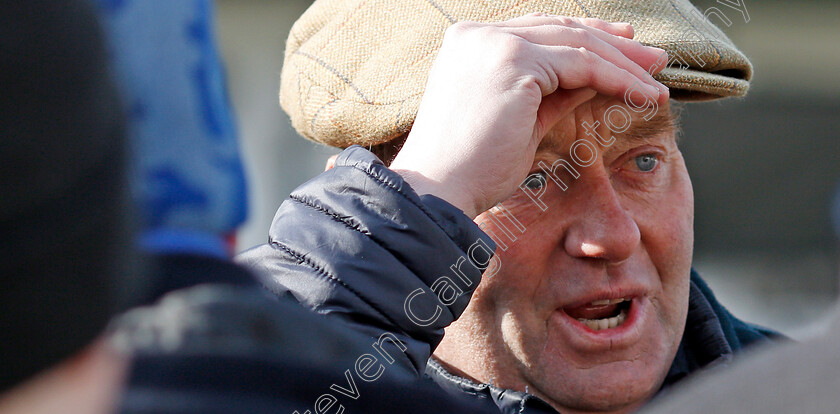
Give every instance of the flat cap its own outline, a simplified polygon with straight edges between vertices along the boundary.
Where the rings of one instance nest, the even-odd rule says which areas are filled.
[[[637,41],[666,50],[671,58],[670,65],[655,77],[671,89],[671,98],[687,102],[746,95],[752,75],[752,65],[724,33],[712,24],[687,0],[320,0],[316,0],[293,26],[287,42],[281,79],[280,102],[298,132],[309,139],[336,147],[346,147],[353,144],[368,146],[386,142],[408,131],[413,123],[424,89],[429,71],[448,27],[459,21],[489,22],[506,20],[533,12],[579,17],[594,17],[608,21],[632,23]]]

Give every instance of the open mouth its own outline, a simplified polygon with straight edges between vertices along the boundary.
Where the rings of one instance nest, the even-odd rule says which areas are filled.
[[[575,307],[566,307],[562,309],[567,315],[575,319],[594,331],[598,331],[615,328],[621,326],[626,320],[632,300],[623,298],[612,299],[596,300],[584,305]]]

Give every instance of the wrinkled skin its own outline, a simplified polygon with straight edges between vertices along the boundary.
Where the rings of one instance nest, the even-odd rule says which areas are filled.
[[[578,169],[581,177],[560,176],[570,186],[564,192],[549,179],[542,199],[548,207],[544,212],[521,190],[502,203],[526,228],[525,234],[516,233],[517,241],[502,238],[508,250],[496,249],[502,267],[479,285],[464,315],[446,330],[446,336],[434,355],[451,369],[485,383],[492,381],[498,386],[529,392],[541,397],[562,412],[628,411],[643,403],[659,388],[672,361],[683,333],[687,309],[689,276],[693,242],[693,197],[690,181],[671,128],[635,141],[616,133],[616,143],[601,152],[594,165]],[[612,298],[634,294],[647,305],[628,340],[594,342],[558,321],[557,308],[603,293]],[[533,171],[538,172],[537,162],[542,160],[550,165],[559,155],[569,160],[569,147],[576,139],[585,138],[581,122],[600,119],[607,104],[594,101],[576,109],[574,118],[558,124],[537,151]],[[492,210],[479,215],[475,220],[495,235],[504,234],[488,216],[499,212]],[[659,160],[652,171],[644,172],[635,164],[635,157],[653,154]],[[635,125],[645,123],[641,118],[634,118]],[[601,129],[601,135],[607,137],[610,131]],[[502,217],[509,230],[515,228]]]

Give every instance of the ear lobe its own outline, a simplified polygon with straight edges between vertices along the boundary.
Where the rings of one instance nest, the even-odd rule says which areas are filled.
[[[335,162],[338,156],[338,154],[337,154],[328,158],[327,162],[326,160],[325,171],[327,171],[333,168],[335,164]]]

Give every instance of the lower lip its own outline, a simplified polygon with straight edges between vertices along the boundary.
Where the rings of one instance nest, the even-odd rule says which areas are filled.
[[[571,345],[576,345],[587,348],[600,348],[613,349],[634,343],[641,337],[641,326],[647,309],[648,301],[643,297],[632,298],[625,321],[622,325],[609,329],[605,329],[597,331],[593,330],[583,323],[570,316],[560,309],[555,312],[556,321],[571,332],[570,339]]]

